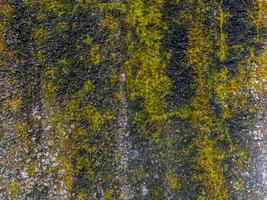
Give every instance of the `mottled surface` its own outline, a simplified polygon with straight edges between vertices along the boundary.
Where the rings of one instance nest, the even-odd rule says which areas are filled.
[[[265,0],[81,0],[0,0],[0,178],[0,200],[59,200],[63,199],[98,200],[237,200],[267,200],[267,120],[266,111],[267,71],[266,28],[267,6]]]

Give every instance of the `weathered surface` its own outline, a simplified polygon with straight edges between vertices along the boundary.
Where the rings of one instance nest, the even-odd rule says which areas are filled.
[[[126,200],[135,199],[219,199],[266,199],[267,150],[266,125],[266,96],[267,92],[266,23],[267,7],[265,0],[206,1],[196,0],[40,0],[0,0],[0,195],[0,200],[19,199],[97,199],[101,200],[116,199]]]

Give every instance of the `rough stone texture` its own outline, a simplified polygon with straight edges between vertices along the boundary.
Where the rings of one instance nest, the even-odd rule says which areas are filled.
[[[0,0],[0,200],[54,200],[69,199],[88,200],[191,199],[224,200],[228,199],[253,200],[267,200],[267,161],[266,100],[267,88],[266,25],[267,6],[264,0],[207,1],[197,0],[46,0]]]

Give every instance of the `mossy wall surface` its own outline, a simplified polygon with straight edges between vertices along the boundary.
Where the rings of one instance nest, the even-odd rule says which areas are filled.
[[[109,200],[146,199],[150,200],[203,199],[207,200],[248,199],[259,200],[264,198],[264,184],[259,170],[261,149],[253,133],[259,128],[258,122],[266,111],[267,60],[266,55],[266,25],[267,6],[265,0],[209,0],[32,0],[0,0],[0,120],[0,199],[52,199]]]

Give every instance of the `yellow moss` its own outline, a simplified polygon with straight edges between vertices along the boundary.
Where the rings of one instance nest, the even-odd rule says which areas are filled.
[[[242,160],[247,160],[249,157],[248,152],[244,151],[245,150],[240,150],[239,153],[239,158],[244,159]]]
[[[123,13],[127,12],[126,11],[126,7],[122,2],[118,1],[114,2],[102,3],[98,3],[96,7],[101,10],[107,11],[111,10],[115,10],[115,9],[119,10]]]
[[[6,18],[10,18],[12,16],[12,12],[13,10],[11,6],[8,2],[9,1],[4,0],[2,1],[1,2],[0,6],[1,10],[0,11],[2,15]]]
[[[18,199],[18,196],[20,192],[21,183],[15,180],[12,180],[8,182],[8,187],[7,185],[8,191],[8,192],[11,198],[14,199]]]
[[[209,139],[208,135],[212,130],[221,128],[220,119],[213,118],[214,117],[211,105],[211,101],[214,90],[217,99],[225,105],[225,101],[229,90],[227,83],[229,78],[227,69],[225,68],[217,73],[213,71],[213,64],[211,59],[209,53],[213,51],[211,43],[209,39],[209,31],[205,30],[200,18],[204,18],[204,14],[209,8],[205,9],[204,3],[198,6],[197,13],[199,13],[199,20],[193,21],[191,26],[188,31],[188,38],[187,61],[192,67],[196,75],[194,87],[196,92],[195,96],[190,103],[191,108],[189,122],[194,127],[198,134],[193,143],[191,149],[196,144],[199,150],[194,160],[196,163],[194,167],[196,170],[193,175],[193,179],[200,182],[205,192],[205,195],[200,194],[198,198],[201,199],[228,199],[228,192],[225,186],[225,181],[223,173],[222,161],[225,157],[225,154],[217,149],[217,141],[215,140]],[[221,41],[219,52],[222,61],[226,58],[226,50],[225,38],[223,34],[221,34]],[[221,10],[220,17],[221,26],[222,27],[224,18],[222,11]],[[224,112],[225,118],[228,112]],[[202,170],[202,174],[198,172]]]
[[[26,132],[27,128],[24,124],[20,123],[17,123],[16,125],[16,129],[18,136],[22,139],[26,139],[27,137],[27,130]]]
[[[226,18],[228,18],[230,15],[222,10],[222,5],[223,1],[222,0],[219,6],[219,15],[217,19],[219,20],[220,28],[219,50],[217,53],[218,57],[219,57],[220,61],[225,61],[227,56],[228,48],[226,41],[227,37],[223,30],[223,28]]]
[[[5,104],[9,107],[10,107],[11,110],[15,111],[20,107],[22,103],[20,98],[13,98],[15,99],[10,99],[5,101]]]
[[[87,45],[92,45],[93,39],[89,34],[86,34],[84,37],[83,42]]]
[[[68,138],[66,134],[67,127],[65,125],[69,124],[68,120],[72,117],[66,115],[65,110],[61,109],[58,104],[56,98],[58,80],[57,79],[58,69],[54,67],[49,67],[45,70],[44,74],[42,86],[44,103],[43,108],[47,118],[46,124],[47,123],[53,127],[54,134],[48,137],[51,144],[55,145],[55,146],[60,152],[57,158],[58,165],[56,169],[58,172],[58,176],[59,180],[63,181],[64,186],[70,190],[72,189],[73,184],[72,180],[73,174],[73,168],[71,158],[75,152],[74,144],[69,142]],[[35,168],[33,163],[32,169]],[[63,65],[65,61],[62,61]],[[74,100],[72,104],[75,104]],[[75,107],[71,109],[78,108]],[[76,102],[77,105],[79,102]]]
[[[89,63],[92,64],[100,64],[102,61],[102,56],[101,54],[100,45],[96,44],[94,44],[89,53]]]
[[[40,44],[41,43],[45,42],[46,41],[48,36],[48,32],[46,31],[44,27],[40,27],[36,29],[35,29],[33,33],[33,37],[36,42]]]
[[[93,86],[90,81],[89,81],[82,90],[82,92],[80,91],[72,96],[72,97],[68,102],[66,107],[65,108],[66,119],[71,119],[69,120],[78,119],[81,117],[87,118],[90,123],[91,123],[91,127],[94,132],[97,132],[101,126],[104,120],[102,114],[96,110],[93,106],[89,104],[82,107],[82,111],[80,108],[81,104],[82,96],[86,90],[87,91],[90,90]]]
[[[228,199],[227,190],[225,186],[225,182],[223,174],[223,170],[221,162],[224,158],[221,158],[221,152],[216,151],[216,144],[214,141],[207,139],[209,138],[205,138],[197,142],[199,146],[200,151],[196,159],[197,163],[201,166],[201,169],[205,172],[202,174],[200,174],[194,177],[199,181],[201,181],[205,189],[205,196],[203,196],[203,198],[214,199]]]
[[[166,114],[160,115],[152,115],[151,120],[151,122],[166,122],[167,120],[172,118],[173,117],[180,117],[182,119],[189,119],[191,117],[192,111],[187,105],[186,105],[179,107],[180,108],[173,110],[175,111],[164,113]]]
[[[249,112],[255,114],[257,112],[257,108],[254,106],[250,106],[249,108]]]
[[[177,174],[171,171],[167,171],[165,175],[165,177],[169,186],[172,190],[176,190],[180,188],[179,182],[179,178],[178,178]]]
[[[67,58],[61,58],[63,59],[59,59],[57,62],[61,67],[62,65],[62,72],[67,73],[70,66],[71,66],[72,62],[72,60]]]
[[[227,83],[229,78],[228,75],[229,75],[228,70],[227,68],[223,68],[217,73],[213,76],[214,81],[215,85],[216,96],[220,102],[224,102],[226,98],[229,94],[229,89]]]
[[[16,130],[17,134],[21,140],[25,140],[26,139],[28,134],[27,133],[27,126],[26,128],[25,124],[21,123],[17,123],[16,126]]]
[[[161,140],[161,138],[159,134],[155,133],[154,134],[153,133],[151,137],[153,141],[159,143]]]
[[[113,119],[113,115],[115,114],[111,111],[106,111],[103,115],[106,120],[108,121],[112,121]]]
[[[62,179],[64,183],[64,184],[68,189],[72,189],[73,184],[72,180],[72,176],[73,172],[72,165],[71,163],[66,156],[68,155],[59,155],[58,159],[59,163],[60,169],[62,172],[60,175],[60,179]]]
[[[240,192],[242,192],[245,185],[244,181],[242,180],[236,180],[235,182],[234,180],[233,186],[235,189],[236,190]]]
[[[99,130],[102,124],[103,120],[103,119],[102,115],[98,112],[97,113],[96,109],[91,106],[87,106],[83,109],[83,113],[85,117],[86,116],[92,124],[92,130],[95,132]]]
[[[226,119],[232,116],[237,112],[238,112],[243,109],[247,108],[248,103],[247,100],[249,90],[252,88],[255,82],[256,78],[256,74],[254,70],[253,70],[251,65],[251,70],[250,70],[244,65],[249,65],[251,62],[251,57],[247,60],[243,62],[245,63],[241,63],[237,71],[236,75],[232,76],[230,76],[227,71],[227,74],[222,71],[218,73],[218,74],[214,76],[216,78],[213,80],[217,80],[215,85],[216,93],[218,99],[222,104],[222,110],[224,116],[225,114],[225,119]]]
[[[82,93],[86,93],[90,91],[95,88],[95,86],[92,82],[92,81],[89,80],[85,82],[83,88],[82,89]]]
[[[267,5],[264,0],[256,0],[254,1],[256,9],[254,12],[250,13],[249,14],[254,25],[256,25],[256,29],[257,33],[256,40],[258,42],[262,42],[263,39],[264,41],[263,35],[260,34],[260,30],[266,28],[267,26],[266,18],[267,14]]]
[[[41,60],[39,61],[44,61],[45,59],[45,53],[42,51],[38,51],[36,54],[36,59]]]
[[[117,21],[115,21],[115,19],[110,16],[107,17],[101,21],[101,25],[103,28],[107,28],[109,30],[113,33],[118,29],[119,25]]]
[[[26,165],[27,167],[27,171],[30,177],[34,177],[36,172],[35,170],[37,169],[38,165],[37,161],[35,161],[31,162],[31,163]]]
[[[87,200],[86,193],[86,191],[85,190],[81,190],[81,192],[80,190],[77,196],[77,200]]]
[[[48,11],[52,12],[58,16],[62,16],[67,8],[67,4],[66,3],[62,3],[65,1],[53,0],[43,0],[41,1],[42,9],[43,7],[44,11]]]
[[[199,96],[195,97],[192,103],[192,105],[194,109],[192,112],[190,122],[196,127],[200,134],[204,134],[205,135],[210,131],[211,131],[213,121],[211,108],[209,105],[209,91],[207,91],[207,95],[201,94],[201,96]]]
[[[12,13],[13,10],[11,6],[7,1],[3,0],[0,4],[0,15],[2,15],[0,23],[0,53],[3,53],[5,49],[4,34],[4,32],[6,28],[8,23],[11,19]]]
[[[245,107],[247,102],[244,94],[240,92],[246,85],[246,70],[238,70],[237,75],[231,77],[225,67],[218,72],[212,69],[213,65],[209,54],[212,45],[207,34],[210,30],[205,30],[202,20],[205,19],[205,13],[210,7],[203,1],[189,1],[188,5],[198,4],[196,9],[200,19],[195,19],[194,15],[188,15],[189,9],[180,14],[189,22],[187,60],[196,74],[194,87],[196,92],[195,96],[187,103],[191,105],[175,109],[171,112],[166,112],[168,106],[165,98],[168,94],[172,84],[166,73],[166,67],[169,59],[167,52],[163,53],[161,41],[167,27],[162,18],[161,10],[165,4],[163,0],[148,2],[142,0],[128,1],[127,9],[120,1],[109,3],[97,3],[97,7],[103,12],[106,18],[100,22],[102,26],[114,32],[118,29],[119,23],[111,16],[105,13],[109,10],[120,10],[127,15],[123,22],[127,29],[125,41],[129,57],[123,67],[127,77],[127,86],[130,90],[131,101],[137,98],[142,98],[144,111],[149,115],[148,119],[139,113],[133,117],[138,122],[150,123],[159,127],[173,117],[177,116],[187,120],[198,134],[195,144],[199,146],[200,151],[196,156],[196,166],[204,170],[204,175],[195,174],[195,178],[202,183],[207,194],[199,199],[227,199],[227,193],[222,172],[222,161],[225,155],[217,149],[217,142],[206,137],[211,130],[218,130],[222,128],[224,120],[230,118],[233,113],[231,109],[237,106]],[[62,170],[65,170],[64,179],[67,186],[72,188],[72,160],[77,154],[79,147],[90,151],[90,147],[80,144],[79,139],[90,133],[77,125],[81,118],[89,120],[93,132],[98,132],[101,128],[104,120],[112,120],[113,113],[100,111],[82,99],[84,95],[95,87],[90,80],[83,87],[69,98],[61,108],[56,105],[52,106],[61,118],[53,114],[56,135],[65,142],[62,155],[66,153],[65,158],[60,158]],[[56,102],[56,93],[57,87],[55,83],[56,70],[50,69],[45,72],[44,93],[47,108]],[[218,20],[220,24],[218,58],[222,61],[226,60],[228,48],[227,43],[227,37],[223,31],[223,25],[227,15],[220,7]],[[93,45],[88,56],[81,56],[81,60],[89,58],[89,64],[100,64],[103,60],[99,44],[93,44],[93,40],[88,34],[83,41],[86,45]],[[210,103],[213,93],[222,106],[222,119],[214,119]],[[179,189],[180,181],[174,172],[167,172],[165,177],[171,189]],[[43,1],[43,5],[49,10],[55,12],[61,12],[64,6],[60,5],[60,1]],[[83,157],[77,159],[77,169],[81,170],[88,161]],[[156,133],[151,134],[154,141],[160,142],[160,134]],[[112,190],[107,190],[104,199],[112,199]],[[79,199],[86,199],[86,191],[79,192]],[[119,75],[115,75],[111,78],[115,83],[119,83]],[[140,130],[147,134],[149,129],[142,124]],[[69,67],[69,63],[63,60],[60,64]],[[160,186],[155,191],[156,195],[160,196]],[[262,68],[258,68],[259,74],[265,72]],[[117,98],[122,98],[122,94],[118,91]],[[258,58],[258,62],[263,63],[263,58]],[[61,31],[65,26],[57,28]],[[240,157],[245,157],[241,151]],[[235,184],[240,186],[240,181]]]
[[[103,198],[103,200],[111,200],[113,195],[113,191],[114,190],[111,189],[107,190]]]
[[[126,42],[128,45],[128,54],[131,55],[125,63],[125,71],[127,78],[127,86],[131,89],[130,98],[133,99],[140,97],[143,99],[145,112],[149,113],[150,117],[153,118],[157,115],[163,115],[165,111],[167,104],[164,99],[170,90],[171,82],[165,72],[166,66],[165,58],[167,57],[167,52],[163,53],[161,50],[161,41],[166,25],[162,19],[162,15],[159,8],[163,5],[162,1],[157,1],[157,6],[153,5],[148,6],[141,0],[129,2],[129,9],[126,17],[124,23],[128,26],[133,28],[133,30],[129,29],[126,35]],[[132,37],[138,37],[139,43],[135,44],[132,39]],[[149,28],[148,25],[154,26],[158,28]],[[136,69],[137,71],[134,75],[132,72]]]
[[[60,32],[65,30],[67,27],[67,23],[65,22],[60,22],[62,23],[58,23],[56,26],[56,30]]]
[[[56,98],[56,93],[57,89],[56,85],[57,81],[57,72],[58,74],[57,68],[53,67],[48,67],[44,73],[44,78],[42,88],[44,92],[43,93],[43,97],[45,101],[45,106],[44,104],[45,110],[50,110],[48,109],[52,107],[51,106],[55,104]]]
[[[33,141],[28,138],[27,124],[26,126],[26,124],[22,122],[17,122],[19,123],[16,123],[15,127],[16,133],[20,141],[20,144],[25,146],[28,149],[30,149],[34,147]]]
[[[5,47],[4,42],[2,38],[0,38],[0,52],[2,53],[4,51]]]
[[[72,62],[72,60],[71,59],[63,58],[61,59],[60,59],[56,62],[59,64],[65,66],[70,66]],[[50,75],[55,75],[55,73],[54,73]]]
[[[194,69],[195,72],[199,74],[202,73],[206,73],[206,72],[211,61],[207,54],[211,46],[210,42],[205,38],[203,30],[201,24],[197,24],[195,25],[189,29],[188,33],[189,47],[187,51],[187,59],[189,64],[193,65]]]
[[[222,33],[220,37],[219,43],[220,45],[219,52],[217,54],[219,58],[220,61],[224,61],[226,60],[228,47],[226,44],[226,35]]]
[[[115,96],[117,100],[121,101],[123,98],[123,94],[121,90],[117,90],[115,93]]]
[[[114,84],[119,83],[120,79],[120,77],[116,72],[112,72],[111,76],[110,77],[110,82]]]
[[[80,170],[84,168],[85,167],[87,163],[87,159],[84,157],[78,157],[76,162],[77,162],[75,166],[76,170]]]
[[[165,24],[163,23],[162,18],[162,12],[159,10],[158,5],[160,5],[163,3],[159,2],[158,2],[153,5],[149,7],[148,13],[146,17],[147,17],[149,21],[148,22],[148,23],[155,24],[159,24],[165,28],[167,28]]]
[[[45,21],[47,16],[46,14],[48,13],[44,13],[40,12],[38,14],[37,12],[36,18],[40,23]]]

